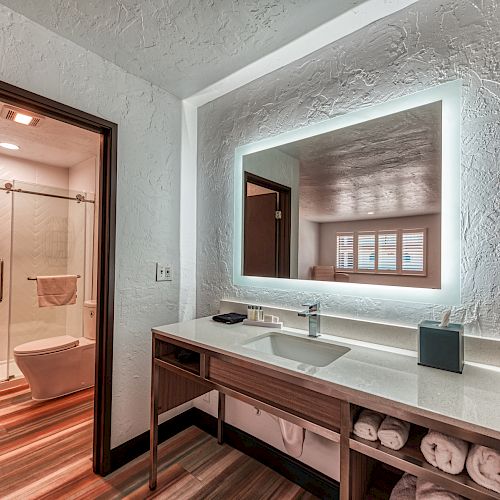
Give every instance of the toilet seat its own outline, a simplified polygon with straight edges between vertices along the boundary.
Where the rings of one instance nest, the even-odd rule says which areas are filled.
[[[14,354],[23,356],[30,355],[47,354],[65,350],[78,346],[79,342],[78,339],[68,335],[53,337],[29,342],[22,344],[14,348]]]

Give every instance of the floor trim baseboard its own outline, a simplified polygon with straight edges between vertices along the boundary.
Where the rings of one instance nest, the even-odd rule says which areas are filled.
[[[224,442],[230,446],[253,458],[320,498],[339,500],[339,483],[331,478],[255,437],[231,425],[224,423]],[[193,425],[216,437],[217,419],[197,408],[192,408],[159,425],[159,443],[164,441]],[[149,450],[149,432],[147,431],[111,450],[111,472],[119,468]]]
[[[111,450],[111,473],[149,450],[149,430],[139,435],[112,449]],[[196,425],[194,408],[191,408],[159,425],[158,430],[158,442],[160,443],[165,441],[193,425]]]

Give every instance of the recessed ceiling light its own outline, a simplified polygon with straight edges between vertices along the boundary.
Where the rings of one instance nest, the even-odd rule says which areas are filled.
[[[372,211],[367,212],[368,215],[372,215],[375,213]]]
[[[33,119],[33,117],[25,114],[20,113],[16,113],[13,121],[18,123],[26,125],[30,125]]]
[[[21,149],[17,145],[10,143],[1,142],[0,145],[0,147],[11,150],[17,150]]]

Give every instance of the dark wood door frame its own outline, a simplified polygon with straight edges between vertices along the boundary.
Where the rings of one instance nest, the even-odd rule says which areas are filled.
[[[6,83],[0,81],[0,101],[73,125],[101,134],[101,166],[99,176],[98,278],[97,300],[96,367],[94,413],[93,467],[96,473],[104,475],[110,472],[112,370],[114,313],[116,206],[117,172],[117,125],[111,122]]]
[[[290,261],[291,239],[291,188],[254,174],[249,172],[244,172],[244,195],[246,200],[247,194],[247,183],[251,183],[271,190],[279,193],[278,210],[282,211],[282,218],[277,221],[277,242],[278,246],[277,251],[278,258],[277,269],[277,277],[282,278],[290,278]]]

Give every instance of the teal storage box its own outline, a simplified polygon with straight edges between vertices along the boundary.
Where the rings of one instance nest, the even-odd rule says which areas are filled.
[[[462,373],[464,361],[464,332],[463,325],[451,323],[447,326],[439,326],[441,322],[426,320],[419,323],[418,332],[418,364],[421,365],[440,369],[458,373]]]

